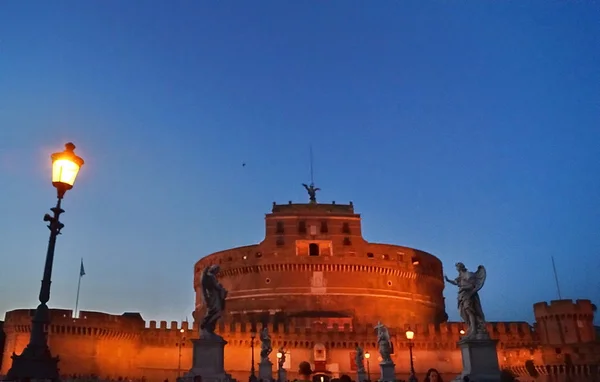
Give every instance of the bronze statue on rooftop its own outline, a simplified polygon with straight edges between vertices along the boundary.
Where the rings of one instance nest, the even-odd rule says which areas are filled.
[[[302,183],[304,184],[302,184],[307,191],[309,195],[309,199],[311,204],[313,204],[317,203],[316,198],[316,192],[321,190],[319,189],[321,188],[317,188],[313,185],[315,184],[311,182],[311,184],[309,185]]]

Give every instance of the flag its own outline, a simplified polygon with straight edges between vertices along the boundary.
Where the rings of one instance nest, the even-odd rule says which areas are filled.
[[[85,271],[83,263],[83,261],[81,258],[80,273],[80,277],[84,276],[86,274]]]

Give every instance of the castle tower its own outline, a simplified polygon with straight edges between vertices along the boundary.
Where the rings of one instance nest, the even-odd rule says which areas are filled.
[[[370,243],[362,237],[361,216],[355,212],[353,204],[317,203],[313,193],[319,190],[310,185],[306,187],[311,197],[309,203],[273,204],[271,213],[265,216],[265,239],[259,244],[225,250],[203,258],[195,264],[196,317],[202,317],[202,292],[200,286],[201,271],[207,266],[218,263],[221,268],[221,282],[229,291],[226,307],[226,317],[234,321],[247,322],[250,315],[252,321],[278,321],[278,317],[293,318],[310,326],[315,321],[341,325],[352,323],[375,324],[378,320],[389,325],[438,323],[447,320],[442,292],[444,287],[441,261],[431,254],[414,249],[395,245]]]
[[[549,304],[545,302],[536,303],[534,306],[534,312],[537,325],[536,330],[539,334],[541,345],[552,345],[557,346],[593,342],[596,340],[596,331],[593,323],[595,308],[590,300],[577,300],[574,302],[571,300],[554,300]]]

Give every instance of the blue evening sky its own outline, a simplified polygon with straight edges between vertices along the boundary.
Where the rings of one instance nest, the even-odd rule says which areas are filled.
[[[52,307],[74,308],[80,260],[83,256],[87,274],[82,281],[80,309],[111,312],[140,311],[146,319],[182,320],[193,311],[193,262],[214,251],[259,242],[264,234],[263,218],[274,202],[307,201],[301,182],[309,182],[309,146],[314,148],[315,176],[321,201],[353,202],[362,215],[366,239],[415,247],[439,255],[449,276],[455,276],[454,263],[462,260],[470,269],[484,263],[489,277],[481,296],[489,320],[533,320],[532,303],[557,298],[551,260],[554,255],[564,298],[600,298],[600,4],[589,1],[279,1],[0,1],[0,168],[2,211],[0,222],[0,311],[36,306],[48,235],[41,217],[55,201],[50,179],[49,155],[71,140],[87,162],[74,189],[66,195],[63,233],[57,243],[51,302]],[[457,320],[454,288],[445,291],[450,319]]]

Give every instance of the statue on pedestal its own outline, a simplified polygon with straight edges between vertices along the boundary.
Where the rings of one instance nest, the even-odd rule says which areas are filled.
[[[216,323],[221,317],[225,308],[225,302],[228,292],[218,281],[217,276],[220,270],[220,266],[215,264],[204,269],[201,276],[201,282],[204,304],[206,307],[206,312],[200,326],[200,337],[207,337],[214,336],[215,334]]]
[[[356,349],[355,362],[357,369],[357,373],[365,373],[364,357],[364,353],[363,349],[359,346],[357,346]]]
[[[377,341],[379,350],[382,360],[381,364],[389,364],[393,363],[391,356],[391,344],[389,332],[387,327],[379,322],[375,329],[377,329]]]
[[[260,355],[261,359],[261,363],[268,363],[269,361],[269,356],[272,351],[271,342],[271,338],[268,332],[268,327],[264,326],[266,327],[263,327],[260,333],[261,349]]]
[[[458,309],[461,317],[467,325],[468,329],[465,337],[466,339],[478,337],[488,337],[486,326],[485,318],[478,293],[484,285],[486,278],[486,271],[483,265],[479,265],[476,272],[469,272],[463,263],[459,262],[455,264],[458,272],[458,277],[452,280],[445,275],[445,280],[449,283],[458,287]]]

